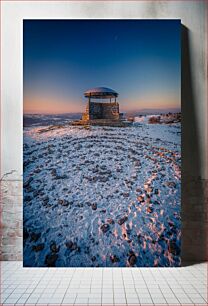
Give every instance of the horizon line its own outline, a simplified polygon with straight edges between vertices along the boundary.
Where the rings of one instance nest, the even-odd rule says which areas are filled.
[[[121,109],[121,113],[136,112],[142,112],[155,111],[160,112],[158,111],[163,111],[167,110],[167,112],[171,110],[176,110],[181,111],[181,107],[171,107],[169,108],[150,108],[130,110],[126,110],[122,111]],[[81,114],[84,112],[82,111],[77,111],[75,112],[64,112],[56,113],[44,112],[40,113],[36,112],[23,112],[23,115],[56,115],[73,114]]]

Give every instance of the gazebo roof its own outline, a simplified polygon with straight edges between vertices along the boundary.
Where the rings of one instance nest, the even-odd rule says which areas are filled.
[[[105,87],[95,87],[97,88],[93,88],[88,90],[84,92],[84,96],[87,97],[102,98],[106,98],[117,97],[118,95],[118,93],[112,89]]]

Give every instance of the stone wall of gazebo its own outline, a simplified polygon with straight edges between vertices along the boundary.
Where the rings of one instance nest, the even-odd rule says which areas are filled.
[[[82,120],[105,119],[115,120],[119,120],[119,106],[118,102],[91,102],[87,104],[86,110],[82,117]]]

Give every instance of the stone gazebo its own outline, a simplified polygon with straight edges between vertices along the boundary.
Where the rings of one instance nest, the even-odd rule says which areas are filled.
[[[82,116],[81,120],[74,122],[74,124],[79,125],[87,125],[85,124],[94,125],[98,125],[121,126],[126,126],[128,122],[124,122],[123,115],[122,113],[119,113],[119,104],[117,101],[118,93],[113,90],[109,88],[103,87],[98,87],[91,89],[87,90],[83,95],[88,99],[85,112]]]

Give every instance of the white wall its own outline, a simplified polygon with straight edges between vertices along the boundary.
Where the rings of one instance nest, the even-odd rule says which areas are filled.
[[[190,68],[192,76],[192,90],[194,105],[190,104],[196,120],[194,128],[197,132],[198,139],[197,150],[200,154],[200,159],[199,168],[195,174],[199,175],[203,178],[207,178],[206,152],[207,142],[207,102],[206,89],[207,85],[206,70],[206,57],[205,24],[206,20],[205,16],[206,10],[205,2],[201,1],[91,1],[4,1],[2,3],[1,54],[2,58],[1,63],[1,82],[2,87],[1,96],[1,142],[2,148],[1,159],[1,178],[4,174],[4,179],[11,180],[22,180],[22,142],[23,82],[23,69],[22,42],[23,35],[22,31],[23,19],[83,19],[81,18],[126,19],[132,18],[141,19],[181,19],[182,24],[187,27],[189,36]],[[190,148],[190,156],[195,149],[193,144]],[[186,105],[186,110],[189,106],[189,101],[185,101]],[[192,119],[188,124],[193,125]]]

